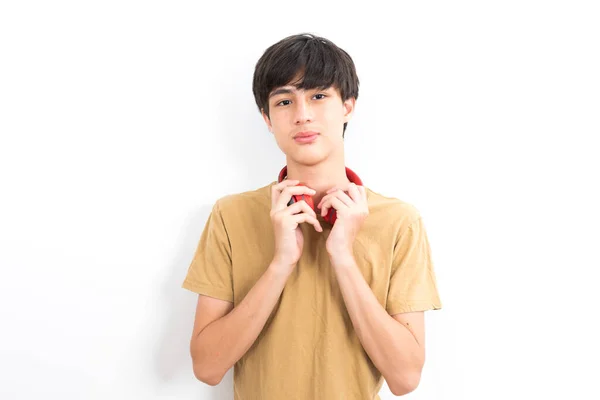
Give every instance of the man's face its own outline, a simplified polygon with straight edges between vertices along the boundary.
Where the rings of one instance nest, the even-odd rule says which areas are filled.
[[[333,87],[323,90],[313,89],[301,90],[290,85],[276,88],[272,91],[269,98],[269,117],[263,112],[263,117],[270,131],[274,134],[277,144],[287,157],[303,165],[314,165],[326,158],[333,152],[340,151],[343,147],[343,124],[351,118],[356,100],[352,98],[343,102],[337,89]]]

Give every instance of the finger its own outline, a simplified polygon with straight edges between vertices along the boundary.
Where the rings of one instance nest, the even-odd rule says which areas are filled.
[[[272,210],[270,214],[277,218],[281,218],[302,213],[307,213],[316,217],[316,214],[305,201],[299,201],[284,209],[280,210]]]
[[[331,206],[335,209],[339,211],[343,209],[348,208],[348,206],[341,201],[338,197],[333,197],[331,200]]]
[[[320,205],[320,213],[322,217],[326,217],[324,216],[327,215],[328,212],[330,207],[330,203],[329,200],[327,200]]]
[[[364,201],[365,200],[366,202],[367,198],[367,192],[365,187],[360,185],[357,186],[357,187],[359,190]]]
[[[297,185],[300,181],[298,180],[289,180],[287,179],[280,182],[272,187],[272,191],[276,191],[279,192],[285,187]]]
[[[348,191],[349,197],[356,203],[361,201],[363,197],[361,192],[359,188],[361,187],[353,183],[352,182],[349,186]]]
[[[300,182],[297,180],[288,180],[286,179],[279,183],[273,186],[272,185],[271,194],[271,208],[275,208],[274,207],[277,202],[278,197],[279,198],[280,193],[285,187],[297,185]]]
[[[338,198],[336,197],[330,197],[329,199],[325,201],[322,205],[321,214],[322,217],[325,217],[328,213],[330,208],[334,208],[338,211],[349,207]]]
[[[300,201],[295,203],[285,209],[280,211],[281,212],[291,215],[293,215],[304,212],[305,213],[312,215],[316,218],[316,214],[312,208],[303,200]]]
[[[305,186],[293,186],[289,187],[285,187],[278,196],[275,202],[274,208],[277,210],[281,210],[286,208],[293,195],[306,195],[310,196],[315,195],[316,191]]]
[[[295,186],[283,189],[275,205],[277,210],[281,210],[287,208],[289,203],[293,196],[300,196],[298,201],[305,201],[309,200],[303,196],[309,197],[317,193],[312,189],[308,188],[304,186]]]
[[[331,196],[334,191],[338,189],[336,188],[330,188],[326,193],[326,194],[321,200],[317,206],[317,208],[319,208],[323,206],[324,202],[328,200]]]
[[[328,194],[323,197],[319,203],[316,208],[320,209],[324,207],[325,207],[326,203],[329,204],[330,204],[329,202],[330,198],[331,200],[332,194]]]
[[[354,200],[349,197],[345,192],[341,190],[338,190],[328,195],[332,198],[337,198],[343,203],[347,206],[350,207],[354,205],[355,204]]]
[[[304,214],[299,214],[294,216],[294,220],[299,224],[300,223],[307,222],[314,226],[315,228],[318,232],[322,232],[323,230],[318,220],[314,217],[310,215],[303,213]]]
[[[344,191],[339,191],[335,192],[335,197],[337,198],[343,203],[347,206],[350,207],[356,204],[356,202],[351,198],[349,194]]]
[[[325,199],[321,205],[321,211],[320,213],[322,217],[324,217],[329,213],[329,209],[332,207],[331,204],[331,198],[327,198],[326,201]]]

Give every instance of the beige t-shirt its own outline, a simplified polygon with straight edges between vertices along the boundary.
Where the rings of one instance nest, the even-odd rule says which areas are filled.
[[[325,244],[332,227],[317,213],[324,231],[318,233],[311,224],[301,223],[304,239],[303,253],[263,329],[250,349],[234,366],[234,400],[280,400],[284,399],[319,400],[379,399],[378,393],[384,380],[364,350],[355,332],[327,253]],[[355,260],[371,290],[389,314],[436,309],[441,308],[428,240],[421,216],[415,207],[398,199],[385,197],[367,188],[369,213],[354,243]],[[225,196],[216,201],[206,224],[182,287],[196,293],[233,302],[237,306],[265,271],[274,257],[274,235],[270,218],[271,188],[277,181],[256,190]]]

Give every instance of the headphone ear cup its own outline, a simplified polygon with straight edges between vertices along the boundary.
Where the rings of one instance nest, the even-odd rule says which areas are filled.
[[[303,200],[306,202],[313,211],[315,210],[314,203],[312,196],[310,196],[306,194],[301,194],[303,195],[293,195],[287,205],[289,206],[296,202]],[[304,184],[300,182],[295,186],[305,186]]]
[[[311,196],[304,194],[302,195],[293,195],[287,205],[289,206],[296,202],[298,202],[302,200],[304,200],[314,212],[314,202],[312,196]]]
[[[334,224],[337,218],[337,214],[335,209],[334,208],[330,208],[327,214],[324,218],[324,220],[332,225]]]

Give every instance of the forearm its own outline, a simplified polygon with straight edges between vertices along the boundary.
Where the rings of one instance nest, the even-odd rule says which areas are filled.
[[[410,381],[420,374],[424,362],[423,351],[410,330],[390,316],[379,302],[366,282],[352,256],[332,258],[332,262],[345,304],[357,335],[363,347],[374,364],[382,374],[390,386],[405,387],[410,385]]]
[[[194,340],[192,347],[192,355],[196,369],[207,372],[210,376],[207,380],[217,384],[225,374],[250,348],[263,328],[285,286],[289,273],[285,273],[272,262],[267,269],[239,304],[233,310],[223,317],[209,324]]]

